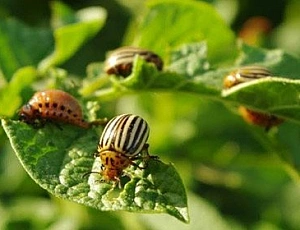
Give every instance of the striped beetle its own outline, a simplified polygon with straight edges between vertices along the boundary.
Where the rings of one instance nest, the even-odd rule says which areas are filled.
[[[271,74],[269,70],[263,67],[254,65],[252,66],[245,66],[238,69],[232,72],[224,78],[224,88],[228,89],[238,84],[248,82],[253,80],[262,78],[266,77],[271,76]]]
[[[89,128],[93,124],[99,124],[101,125],[106,123],[106,119],[94,121],[95,122],[88,122],[83,119],[83,115],[81,107],[78,101],[74,97],[67,93],[63,91],[55,89],[41,91],[35,93],[28,103],[21,108],[19,112],[19,120],[23,121],[36,127],[40,127],[44,125],[46,121],[57,121],[67,123],[84,128]]]
[[[228,89],[239,84],[266,77],[271,77],[271,72],[264,67],[258,66],[244,66],[239,69],[232,72],[225,77],[223,85],[225,89]],[[283,122],[283,119],[277,117],[271,114],[262,113],[257,111],[254,111],[243,106],[239,106],[239,112],[246,122],[253,124],[264,127],[267,132],[271,127],[276,126]]]
[[[143,49],[136,47],[126,46],[117,49],[111,52],[105,62],[104,69],[105,72],[110,75],[111,74],[120,75],[124,77],[126,77],[130,75],[132,70],[133,62],[135,56],[138,55],[142,58],[147,62],[153,63],[157,68],[158,70],[162,70],[163,66],[163,62],[161,58],[156,54],[151,51]]]
[[[155,158],[154,156],[150,156],[148,152],[148,144],[146,143],[148,139],[150,129],[146,121],[140,117],[136,115],[128,114],[124,114],[115,117],[110,120],[105,127],[100,138],[100,139],[95,157],[100,157],[102,164],[102,172],[100,173],[103,177],[105,181],[119,181],[119,179],[122,174],[124,169],[131,165],[138,167],[140,169],[144,168],[137,165],[134,161],[139,159],[146,160],[150,158]],[[146,155],[141,155],[142,153],[146,153]]]

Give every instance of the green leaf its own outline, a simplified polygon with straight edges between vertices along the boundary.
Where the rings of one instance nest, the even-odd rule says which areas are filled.
[[[207,46],[205,42],[201,42],[203,43],[187,44],[186,44],[180,47],[180,49],[175,50],[172,54],[171,59],[172,57],[171,62],[167,69],[170,71],[172,71],[191,77],[205,73],[209,68],[209,63],[207,59]]]
[[[192,229],[211,230],[211,229],[218,230],[225,230],[242,229],[235,226],[231,223],[227,222],[225,218],[221,216],[217,209],[211,204],[202,198],[191,193],[188,194],[189,198],[189,204],[191,216],[191,221],[188,226],[182,223],[178,223],[173,219],[167,218],[167,216],[161,215],[162,216],[144,215],[140,215],[143,224],[144,224],[150,229],[165,230],[172,226],[172,230],[188,230]]]
[[[270,69],[273,75],[288,78],[293,78],[300,79],[300,60],[296,57],[289,54],[279,49],[269,50],[256,47],[253,47],[243,43],[240,43],[240,51],[239,56],[236,61],[236,65],[239,66],[255,64],[265,66]],[[238,67],[233,67],[236,68]]]
[[[99,7],[89,7],[78,11],[71,14],[72,11],[65,6],[58,2],[54,2],[52,9],[54,13],[56,26],[59,25],[63,25],[60,27],[55,29],[54,33],[55,43],[55,47],[54,52],[40,63],[39,68],[42,72],[46,70],[52,66],[61,64],[73,55],[85,42],[96,34],[103,26],[106,20],[106,12],[103,8]],[[75,23],[69,24],[65,24],[70,21]],[[61,17],[59,20],[59,16]]]
[[[231,70],[227,69],[210,69],[206,51],[207,51],[207,44],[204,42],[200,43],[194,43],[185,45],[171,53],[171,60],[175,60],[168,66],[166,66],[164,71],[158,71],[154,65],[147,63],[140,57],[136,56],[133,61],[133,65],[132,74],[125,79],[118,76],[114,76],[105,79],[113,83],[108,87],[101,88],[95,92],[89,91],[90,97],[93,93],[96,99],[101,100],[111,100],[112,97],[118,97],[125,94],[140,91],[179,91],[218,98],[219,99],[223,83],[223,76]],[[88,84],[84,86],[83,91],[86,93],[85,89],[89,88],[92,89],[94,85],[93,81],[90,86]],[[104,86],[103,82],[100,86]]]
[[[89,179],[81,177],[86,173],[92,171],[100,172],[101,163],[98,158],[94,159],[93,154],[96,149],[98,141],[98,136],[94,129],[85,130],[67,125],[63,126],[62,130],[53,124],[49,124],[40,129],[35,129],[21,122],[8,120],[2,120],[2,124],[18,157],[28,174],[42,187],[57,197],[65,198],[73,201],[105,211],[110,210],[114,211],[119,210],[123,210],[132,212],[155,213],[167,213],[182,221],[187,222],[189,221],[187,206],[187,198],[181,179],[172,164],[165,164],[157,160],[150,160],[147,168],[143,170],[132,168],[126,169],[127,174],[131,175],[130,179],[121,190],[111,184],[101,182],[101,175],[96,173],[90,174]]]
[[[266,111],[272,114],[288,119],[293,120],[300,123],[300,102],[299,96],[300,88],[300,80],[293,80],[284,78],[270,77],[247,83],[239,85],[229,90],[224,90],[223,95],[226,99],[234,101],[260,111]]]
[[[52,1],[51,4],[52,13],[51,22],[53,28],[57,28],[62,27],[66,25],[74,23],[78,21],[75,13],[72,9],[65,4],[59,1]]]
[[[151,1],[149,5],[149,9],[140,26],[135,37],[133,44],[142,47],[148,48],[167,58],[167,53],[171,50],[187,43],[206,41],[208,45],[208,59],[213,63],[226,61],[227,62],[235,57],[236,53],[235,37],[233,32],[229,28],[211,5],[200,1],[183,1],[175,0],[163,1],[160,0],[156,1]]]
[[[1,89],[0,94],[0,103],[1,105],[0,116],[4,116],[11,117],[15,114],[17,110],[21,105],[22,102],[21,93],[25,88],[30,86],[37,76],[36,69],[32,67],[23,67],[25,68],[20,68],[13,76],[9,84],[8,83],[5,87]]]
[[[26,25],[22,23],[12,19],[2,20],[0,22],[0,68],[8,82],[16,70],[22,67],[30,65],[37,65],[40,60],[50,53],[53,43],[52,35],[50,30],[42,28],[33,28]]]
[[[268,112],[293,121],[300,122],[299,103],[299,94],[300,90],[299,85],[300,60],[280,50],[266,50],[249,46],[244,44],[240,45],[240,51],[239,56],[236,61],[237,65],[227,68],[212,69],[207,59],[206,48],[206,43],[194,43],[184,45],[170,54],[173,61],[163,72],[158,71],[154,66],[146,62],[139,57],[135,57],[132,74],[128,77],[124,79],[116,76],[109,78],[112,84],[109,88],[103,88],[94,93],[97,100],[109,100],[113,97],[118,97],[129,93],[141,91],[179,91],[194,94],[200,96],[206,96],[216,100],[220,100],[226,103],[230,102],[234,104],[242,104],[248,107],[264,112]],[[266,78],[238,85],[229,90],[223,90],[223,85],[224,77],[241,66],[254,64],[267,67],[275,76],[271,78]]]
[[[257,48],[242,44],[240,57],[237,61],[238,65],[256,64],[265,66],[271,70],[273,76],[269,78],[265,78],[239,85],[228,90],[223,90],[222,95],[226,100],[244,105],[250,108],[271,113],[278,116],[300,123],[300,115],[299,113],[300,107],[298,106],[299,102],[300,82],[299,78],[300,66],[300,60],[280,50],[266,50]]]

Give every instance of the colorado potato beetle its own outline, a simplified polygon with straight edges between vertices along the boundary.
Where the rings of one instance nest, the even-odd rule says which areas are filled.
[[[266,77],[271,77],[271,72],[267,69],[263,67],[259,66],[246,66],[232,72],[227,76],[225,77],[224,82],[224,89],[228,89],[237,85],[254,80]],[[239,106],[239,111],[244,120],[251,124],[253,124],[264,127],[268,131],[271,127],[276,126],[283,122],[283,119],[277,117],[271,114],[262,113],[257,111],[254,111],[243,106]]]
[[[236,85],[254,80],[266,77],[271,76],[271,74],[269,70],[263,67],[259,66],[244,66],[232,72],[228,75],[226,77],[224,80],[224,88],[228,89]]]
[[[129,76],[131,74],[134,58],[137,54],[138,55],[146,61],[154,64],[158,70],[162,70],[163,66],[163,62],[161,58],[156,54],[151,51],[136,47],[125,46],[127,47],[122,47],[112,51],[105,62],[104,70],[108,75],[112,74],[119,75],[125,77]]]
[[[136,115],[128,114],[124,114],[115,117],[108,122],[104,129],[100,139],[95,157],[100,157],[102,165],[102,170],[100,173],[103,177],[105,181],[119,181],[119,178],[123,175],[123,170],[131,165],[137,166],[140,170],[144,168],[139,166],[133,161],[140,159],[145,160],[153,157],[148,154],[148,144],[146,143],[149,135],[149,127],[146,121],[142,118]],[[143,155],[142,153],[147,153]]]
[[[62,122],[72,124],[84,128],[90,128],[90,123],[84,120],[82,110],[80,105],[74,97],[69,94],[65,92],[60,90],[52,89],[53,90],[48,90],[37,92],[32,97],[27,104],[22,107],[19,112],[19,119],[27,123],[35,126],[39,126],[43,125],[46,121],[50,120]]]

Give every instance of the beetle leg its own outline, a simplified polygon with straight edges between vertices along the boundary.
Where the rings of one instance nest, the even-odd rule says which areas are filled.
[[[143,167],[138,165],[138,164],[132,161],[131,160],[130,164],[140,169],[144,169],[147,167],[143,166]],[[137,158],[136,158],[133,160],[143,159],[139,157]]]
[[[142,156],[139,156],[144,162],[149,160],[150,159],[158,160],[159,158],[158,156],[150,155],[148,150],[149,146],[149,145],[150,144],[146,143],[143,148],[141,154],[142,152]]]
[[[95,157],[93,158],[96,158],[100,156],[99,152],[97,152],[99,151],[95,152],[93,156]]]

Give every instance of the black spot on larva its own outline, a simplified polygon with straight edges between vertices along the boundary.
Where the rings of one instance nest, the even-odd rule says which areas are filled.
[[[67,110],[68,114],[71,114],[73,112],[71,111],[73,110],[69,109]]]
[[[108,165],[108,162],[109,158],[107,156],[105,159],[105,165]]]
[[[41,109],[43,106],[43,104],[42,103],[38,103],[38,105]]]
[[[48,109],[45,113],[46,116],[49,116],[49,111]]]
[[[53,108],[57,108],[58,105],[55,101],[53,104]]]
[[[56,116],[56,112],[55,111],[51,114],[54,116]]]
[[[46,102],[45,104],[46,108],[49,108],[49,102]]]
[[[74,118],[78,117],[78,114],[73,114],[73,116]]]
[[[63,105],[61,105],[60,108],[60,110],[64,111],[65,110],[65,106]]]
[[[63,115],[62,111],[60,114],[59,112],[59,117],[62,117]]]
[[[115,162],[113,158],[110,158],[110,162],[112,166],[115,166]]]

